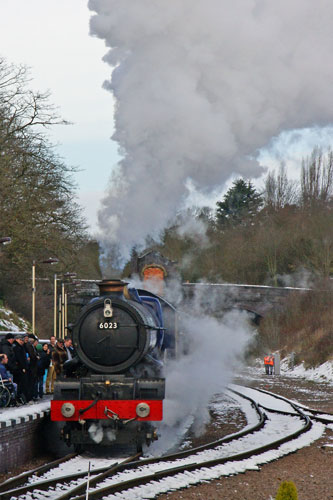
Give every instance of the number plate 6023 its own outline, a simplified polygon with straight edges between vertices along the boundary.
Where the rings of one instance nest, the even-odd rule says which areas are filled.
[[[118,329],[118,325],[119,326],[117,322],[106,321],[104,322],[99,322],[98,325],[98,329],[101,330],[111,330]]]

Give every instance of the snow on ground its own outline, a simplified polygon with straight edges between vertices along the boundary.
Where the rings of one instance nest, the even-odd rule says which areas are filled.
[[[264,407],[273,409],[277,411],[293,412],[293,410],[289,403],[280,399],[278,399],[273,396],[269,394],[259,393],[254,389],[249,388],[232,384],[228,384],[230,388],[243,394],[251,398],[257,402]],[[297,414],[296,410],[294,414]]]
[[[29,482],[33,482],[40,481],[57,478],[58,477],[60,478],[65,475],[70,475],[75,473],[88,471],[89,463],[91,472],[97,469],[107,467],[111,467],[116,463],[122,460],[122,458],[116,458],[90,456],[89,453],[85,455],[80,455],[71,459],[66,461],[65,463],[61,463],[58,467],[52,469],[41,476],[29,479]]]
[[[154,498],[159,494],[172,490],[176,490],[196,484],[221,477],[251,470],[259,470],[260,466],[309,445],[323,435],[325,428],[324,424],[314,423],[311,429],[297,438],[280,446],[277,450],[269,451],[248,459],[229,463],[208,468],[204,467],[193,471],[189,471],[157,481],[153,481],[141,487],[136,487],[123,493],[119,493],[103,497],[105,499],[132,500]],[[238,453],[257,446],[261,446],[266,442],[278,439],[294,431],[300,427],[299,418],[277,415],[271,413],[264,429],[250,436],[245,437],[235,443],[229,443],[212,450],[207,450],[169,464],[169,467],[176,467],[183,463],[200,462],[234,453]],[[112,483],[120,479],[127,480],[149,472],[146,467],[145,470],[128,471],[122,475],[116,475],[110,480],[105,481],[104,485]],[[254,412],[247,401],[236,397],[249,422],[255,419]],[[260,404],[267,404],[267,394],[257,394],[257,399]],[[153,465],[148,468],[150,473],[157,472],[159,466]],[[239,392],[246,393],[245,389]],[[236,385],[232,388],[239,389]],[[281,405],[287,405],[281,401]]]
[[[22,318],[18,316],[12,311],[8,308],[0,307],[0,331],[5,332],[9,332],[13,333],[17,332],[28,331],[29,326],[27,322]]]
[[[219,419],[222,426],[226,412],[226,408],[227,409],[232,411],[233,407],[235,410],[241,407],[243,412],[246,416],[247,424],[244,428],[244,430],[248,428],[253,426],[258,423],[258,416],[257,412],[253,406],[251,402],[233,393],[228,393],[230,400],[226,403],[225,397],[222,397],[222,402],[217,394],[210,406],[214,411],[216,415],[222,417]],[[234,385],[235,390],[239,390],[239,386]]]
[[[330,360],[314,368],[306,368],[304,362],[303,362],[298,365],[292,366],[292,360],[290,355],[280,361],[280,368],[281,376],[301,379],[321,383],[328,383],[329,385],[333,385],[333,360]],[[254,377],[259,375],[262,377],[264,374],[264,368],[263,359],[257,358],[252,366],[246,368],[246,370]]]
[[[315,424],[309,432],[291,442],[281,446],[278,450],[266,452],[254,457],[244,460],[232,462],[210,468],[203,468],[190,472],[180,473],[174,476],[157,481],[151,482],[142,487],[136,487],[125,492],[103,497],[104,500],[134,500],[155,498],[159,494],[177,490],[218,478],[243,472],[247,470],[259,470],[260,465],[278,459],[284,455],[308,445],[312,442],[320,437],[323,431],[321,424]]]
[[[310,369],[306,369],[303,362],[292,369],[290,367],[290,358],[288,357],[282,360],[280,365],[281,369],[281,375],[288,376],[297,378],[301,378],[317,382],[327,382],[333,385],[333,360],[328,361],[321,365],[317,367]]]

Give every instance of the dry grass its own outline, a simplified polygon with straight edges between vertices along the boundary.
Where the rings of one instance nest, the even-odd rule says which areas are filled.
[[[314,366],[322,363],[333,356],[333,292],[329,291],[318,291],[314,292],[308,292],[301,295],[298,294],[290,297],[284,310],[278,312],[275,311],[269,315],[261,322],[259,330],[261,340],[261,344],[264,350],[270,349],[271,350],[279,349],[284,352],[289,352],[294,351],[298,360],[303,361],[309,366]]]

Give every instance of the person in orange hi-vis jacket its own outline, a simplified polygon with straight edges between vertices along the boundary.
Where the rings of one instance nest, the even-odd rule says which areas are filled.
[[[265,371],[267,375],[271,375],[273,374],[274,364],[274,356],[270,355],[264,357],[264,361]]]
[[[274,369],[274,357],[275,356],[271,355],[269,357],[269,374],[272,375],[273,375]]]

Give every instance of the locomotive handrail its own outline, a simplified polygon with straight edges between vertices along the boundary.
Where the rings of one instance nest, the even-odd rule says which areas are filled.
[[[121,327],[135,327],[139,326],[143,327],[147,329],[153,330],[166,331],[166,328],[164,327],[157,327],[159,326],[145,324],[141,322],[137,322],[137,323],[130,324],[126,324],[120,323]]]
[[[167,328],[161,327],[160,327],[149,325],[142,323],[137,323],[141,326],[145,327],[147,329],[154,330],[165,331],[166,329]]]
[[[81,415],[90,409],[98,403],[99,399],[95,399],[89,406],[85,408],[81,408],[79,411],[80,416]]]
[[[148,329],[157,330],[164,330],[165,332],[166,328],[164,327],[153,326],[151,325],[145,324],[141,322],[136,322],[138,323],[127,324],[119,323],[121,327],[135,327],[139,326],[144,327]]]

